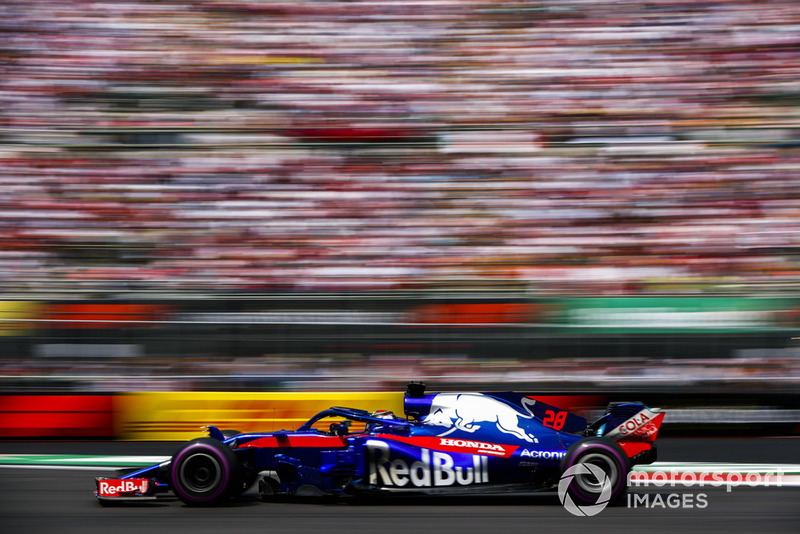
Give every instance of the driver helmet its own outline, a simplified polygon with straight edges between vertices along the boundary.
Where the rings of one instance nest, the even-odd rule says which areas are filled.
[[[377,410],[373,412],[372,411],[371,416],[373,417],[381,419],[396,419],[396,418],[393,412],[389,410]]]

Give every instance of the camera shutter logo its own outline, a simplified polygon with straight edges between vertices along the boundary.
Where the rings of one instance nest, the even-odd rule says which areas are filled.
[[[612,491],[612,484],[602,469],[595,465],[587,463],[578,463],[567,469],[563,474],[558,485],[558,495],[561,502],[567,511],[576,516],[595,516],[608,506]],[[581,506],[576,504],[568,493],[568,489],[574,477],[586,477],[591,475],[597,480],[596,485],[602,487],[596,503],[594,504]]]

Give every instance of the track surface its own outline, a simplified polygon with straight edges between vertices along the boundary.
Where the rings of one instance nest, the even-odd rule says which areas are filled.
[[[108,475],[108,471],[66,471],[0,468],[0,533],[122,533],[227,532],[260,533],[277,532],[420,533],[496,533],[582,532],[605,533],[635,530],[646,532],[800,532],[800,488],[733,488],[729,493],[723,488],[666,488],[635,491],[665,497],[672,493],[691,495],[695,503],[699,493],[705,494],[706,508],[630,508],[626,507],[608,508],[593,518],[572,517],[559,503],[555,494],[442,497],[408,497],[361,502],[312,500],[260,503],[255,494],[246,494],[243,499],[226,506],[207,509],[186,507],[178,501],[109,508],[99,507],[92,495],[94,475]],[[660,461],[788,462],[800,463],[800,439],[660,439]],[[0,453],[79,454],[140,454],[169,455],[176,443],[42,443],[0,442]]]

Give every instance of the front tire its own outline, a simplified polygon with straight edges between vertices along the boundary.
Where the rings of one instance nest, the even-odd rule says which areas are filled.
[[[612,504],[620,501],[626,492],[628,476],[631,470],[631,461],[617,443],[605,438],[590,437],[576,442],[568,450],[561,463],[561,471],[564,475],[568,470],[572,471],[567,478],[563,476],[559,484],[559,490],[566,484],[566,492],[578,506],[584,506]],[[598,477],[592,472],[597,472],[598,467],[603,474]],[[584,467],[575,467],[582,463]]]
[[[242,467],[231,448],[215,439],[209,438],[198,438],[183,445],[175,454],[170,465],[170,476],[175,495],[186,504],[194,506],[206,506],[219,504],[227,500],[242,487]]]

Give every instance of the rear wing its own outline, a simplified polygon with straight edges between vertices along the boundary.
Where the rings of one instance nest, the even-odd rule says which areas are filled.
[[[665,415],[661,410],[656,408],[652,409],[640,402],[628,402],[624,403],[611,403],[601,419],[604,423],[596,435],[603,435],[608,438],[616,441],[653,443],[656,439]]]

